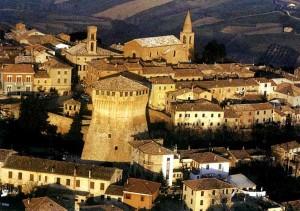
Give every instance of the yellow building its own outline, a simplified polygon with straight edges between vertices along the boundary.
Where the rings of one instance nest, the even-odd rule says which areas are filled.
[[[254,104],[237,104],[228,106],[228,108],[230,108],[234,110],[239,116],[240,122],[240,127],[243,128],[250,128],[255,124],[263,124],[273,122],[273,106],[269,103],[258,103]]]
[[[122,170],[115,168],[102,167],[93,165],[51,160],[17,155],[9,155],[1,169],[0,175],[1,183],[11,184],[15,186],[21,187],[23,192],[30,192],[35,186],[51,185],[60,188],[66,188],[71,190],[87,192],[92,195],[97,196],[104,195],[105,191],[109,185],[120,181],[122,177]]]
[[[218,206],[224,204],[228,206],[233,205],[231,200],[233,195],[237,192],[237,188],[230,184],[218,179],[212,178],[205,178],[203,179],[193,180],[189,180],[183,181],[183,199],[187,208],[191,210],[204,211],[208,210],[208,208],[213,208]]]
[[[191,88],[187,88],[179,89],[175,91],[170,91],[166,93],[166,112],[170,114],[171,104],[175,102],[194,101],[196,100],[203,99],[210,101],[212,100],[212,94],[209,92],[198,87],[195,87]]]
[[[118,53],[110,51],[111,50],[104,49],[97,46],[97,27],[95,26],[88,26],[87,31],[87,39],[83,41],[82,41],[68,49],[64,51],[64,52],[66,59],[75,65],[78,72],[78,76],[80,80],[81,80],[85,79],[87,70],[87,63],[94,59],[113,57],[122,57],[122,55]]]
[[[52,81],[47,71],[37,71],[34,76],[33,87],[33,91],[38,92],[50,92]]]
[[[170,150],[164,147],[158,142],[161,140],[142,140],[140,141],[132,141],[128,143],[131,145],[131,156],[132,156],[131,160],[132,164],[136,167],[136,170],[140,168],[146,173],[158,176],[161,172],[167,183],[171,187],[173,179],[174,157],[174,153]]]
[[[71,90],[71,89],[72,67],[55,58],[51,58],[46,62],[42,64],[40,69],[46,71],[47,75],[43,74],[45,76],[41,76],[41,79],[36,81],[36,89],[39,90],[40,86],[48,91],[51,89],[53,89],[57,91],[59,95],[67,95]],[[49,86],[49,82],[50,84],[50,89]],[[47,80],[47,76],[48,74],[48,78]]]
[[[193,102],[176,102],[171,104],[171,118],[173,126],[185,127],[194,128],[200,128],[204,129],[220,127],[223,123],[224,117],[224,112],[222,108],[218,105],[205,100],[201,100]]]
[[[176,64],[181,63],[188,62],[192,60],[194,56],[194,34],[192,30],[192,23],[189,11],[186,17],[182,31],[180,34],[180,40],[173,35],[154,37],[141,38],[135,39],[126,43],[125,44],[123,49],[124,51],[124,57],[140,58],[145,61],[150,60],[159,60],[163,59],[169,64]]]
[[[71,99],[64,101],[64,105],[63,103],[64,108],[63,110],[65,115],[70,116],[74,116],[80,112],[81,104],[80,102],[73,99]]]
[[[176,89],[175,84],[175,82],[170,77],[166,77],[162,76],[163,77],[154,77],[149,79],[149,80],[151,83],[151,91],[149,101],[149,107],[156,110],[165,110],[166,106],[166,93],[170,91],[174,91]]]

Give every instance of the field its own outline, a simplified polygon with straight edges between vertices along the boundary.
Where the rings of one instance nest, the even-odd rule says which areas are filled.
[[[287,0],[283,1],[261,0],[212,0],[214,1],[203,0],[92,0],[1,0],[0,22],[3,22],[11,26],[21,19],[31,26],[36,27],[47,32],[56,33],[63,31],[68,33],[84,31],[88,24],[98,25],[101,29],[99,34],[103,43],[108,44],[119,42],[125,42],[137,37],[155,36],[159,35],[172,34],[178,35],[181,29],[184,17],[188,9],[191,10],[194,27],[194,29],[197,34],[197,50],[200,54],[204,46],[209,41],[215,39],[225,44],[228,52],[228,56],[238,61],[250,63],[260,60],[263,55],[272,44],[276,43],[300,52],[300,19],[293,15],[299,13],[300,9],[294,10],[287,14],[285,5]],[[283,33],[283,27],[291,27],[295,30],[290,33]]]

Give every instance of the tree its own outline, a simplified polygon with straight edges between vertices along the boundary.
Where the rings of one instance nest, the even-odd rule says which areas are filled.
[[[215,40],[214,40],[210,42],[204,47],[204,50],[202,56],[201,61],[205,63],[212,64],[218,62],[219,62],[223,63],[226,56],[226,48],[224,44],[221,44],[219,43]]]
[[[43,134],[45,134],[49,128],[49,124],[47,120],[48,119],[48,115],[46,109],[45,101],[40,99],[33,95],[29,95],[31,96],[24,97],[21,99],[20,114],[19,121],[18,119],[19,126],[22,132],[31,136],[35,136]]]

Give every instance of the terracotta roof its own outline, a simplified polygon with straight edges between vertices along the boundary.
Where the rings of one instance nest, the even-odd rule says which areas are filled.
[[[67,211],[67,209],[66,209],[48,197],[40,197],[38,198],[24,199],[23,202],[26,211],[47,211]]]
[[[204,152],[202,153],[195,153],[190,156],[191,158],[192,159],[197,162],[201,164],[206,163],[219,163],[228,162],[230,161],[214,153],[210,152]]]
[[[207,92],[207,91],[198,87],[193,87],[195,88],[184,88],[173,91],[171,91],[167,92],[168,95],[176,97],[184,94],[187,93],[191,92],[201,94],[199,93]]]
[[[136,141],[132,141],[128,143],[132,146],[132,147],[137,149],[141,151],[146,154],[159,155],[167,155],[174,154],[172,151],[164,147],[159,143],[155,140],[138,140]]]
[[[147,87],[141,83],[137,81],[131,79],[122,75],[116,75],[118,76],[113,76],[102,79],[94,83],[93,86],[95,89],[100,90],[120,91],[130,91],[143,90],[147,89]]]
[[[130,192],[135,193],[152,195],[158,191],[161,185],[160,183],[150,181],[141,179],[133,178],[129,178],[125,184],[124,187],[124,192]]]
[[[8,157],[9,156],[12,154],[14,154],[17,152],[13,150],[4,149],[0,149],[0,162],[4,162]]]
[[[177,45],[181,45],[182,43],[178,38],[173,35],[168,35],[166,36],[162,36],[154,37],[140,38],[132,40],[135,41],[140,45],[143,47],[157,47],[166,46]]]
[[[25,73],[34,74],[34,70],[33,65],[29,64],[8,64],[7,66],[6,64],[2,70],[2,72],[9,73]]]
[[[250,154],[245,150],[243,149],[241,150],[229,150],[229,152],[234,158],[238,160],[251,159],[251,158]]]
[[[222,112],[223,110],[219,105],[211,103],[211,102],[204,100],[200,99],[202,100],[199,100],[191,102],[175,102],[171,103],[171,107],[176,111],[209,111]]]
[[[193,190],[195,191],[204,190],[223,189],[228,188],[235,188],[234,186],[228,183],[221,180],[219,180],[215,178],[202,178],[204,179],[193,180],[189,180],[183,181],[184,184],[189,187]]]
[[[88,55],[88,52],[86,46],[86,41],[84,41],[77,44],[78,45],[73,46],[67,50],[67,52],[73,55],[84,56],[84,55]],[[102,48],[97,47],[97,52],[96,56],[104,57],[115,56],[121,56],[121,54],[115,52]]]
[[[239,116],[233,109],[227,108],[224,110],[224,118],[239,118]]]
[[[71,68],[69,69],[73,68],[69,65],[55,58],[52,58],[42,64],[44,66],[42,67],[51,68]]]
[[[105,192],[106,195],[112,195],[119,196],[123,196],[123,192],[124,188],[123,186],[115,185],[109,185]]]
[[[126,67],[124,65],[124,61],[120,62],[111,62],[110,60],[106,59],[96,59],[89,62],[88,62],[90,66],[91,67],[95,70],[104,71],[117,71],[115,72],[125,71],[126,69]]]
[[[111,178],[115,173],[116,171],[120,170],[116,168],[112,168],[85,164],[71,162],[59,161],[44,159],[32,157],[15,155],[10,155],[7,159],[3,167],[4,168],[21,170],[39,172],[51,173],[55,174],[73,176],[75,170],[77,176],[87,178],[89,177],[89,171],[91,171],[91,178],[98,179],[107,180],[111,180]]]
[[[184,82],[178,82],[178,85],[184,86],[188,86],[190,87],[194,85],[198,86],[202,88],[208,89],[217,88],[232,87],[236,87],[255,86],[259,86],[257,85],[259,84],[252,79],[243,80],[245,79],[229,79],[225,80],[221,80],[207,81],[202,81]]]
[[[276,83],[271,79],[269,79],[261,77],[259,78],[254,78],[254,80],[260,83],[271,83],[271,86],[276,86]]]
[[[255,103],[251,104],[237,104],[228,106],[228,107],[233,109],[234,110],[239,112],[240,111],[250,111],[265,110],[269,110],[273,109],[273,106],[269,103]]]
[[[153,84],[174,84],[175,86],[175,83],[171,77],[165,76],[159,76],[157,77],[153,77],[148,80]]]
[[[168,66],[146,66],[145,68],[145,65],[142,69],[142,73],[145,74],[170,74],[175,72],[173,70],[172,67]]]
[[[196,69],[174,69],[175,74],[175,78],[178,77],[191,77],[193,76],[198,77],[202,77],[205,75],[200,71],[202,70]]]
[[[300,96],[300,88],[292,84],[288,83],[282,83],[277,86],[276,91],[277,92],[287,95],[292,96]]]

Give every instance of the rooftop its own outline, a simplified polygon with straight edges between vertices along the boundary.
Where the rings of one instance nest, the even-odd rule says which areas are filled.
[[[204,190],[221,189],[230,188],[234,188],[234,186],[228,183],[221,180],[219,180],[215,178],[202,178],[204,179],[193,180],[189,180],[183,181],[184,184],[189,187],[193,190],[195,191]]]
[[[40,197],[38,198],[24,199],[23,202],[24,205],[26,210],[35,211],[39,211],[43,210],[45,211],[49,210],[54,211],[67,211],[67,209],[66,209],[48,197]]]
[[[174,153],[170,150],[162,146],[161,144],[154,140],[142,140],[138,141],[138,140],[136,141],[132,141],[128,143],[132,146],[132,147],[137,149],[141,151],[146,154],[157,155],[169,155]]]
[[[68,53],[74,55],[83,56],[88,55],[88,52],[86,46],[86,41],[83,41],[77,44],[78,45],[73,46],[67,50]],[[97,47],[97,53],[96,55],[101,57],[101,56],[105,57],[114,56],[120,56],[120,54],[103,48]]]
[[[206,163],[219,163],[228,162],[230,161],[214,153],[210,152],[204,152],[202,153],[195,153],[190,155],[191,158],[195,161],[201,164]]]
[[[135,41],[141,45],[143,47],[160,47],[164,46],[179,45],[183,43],[178,39],[178,38],[173,35],[168,35],[166,36],[162,36],[154,37],[140,38],[132,40]]]
[[[150,181],[141,179],[133,178],[129,178],[127,181],[127,182],[124,187],[124,192],[130,192],[142,194],[152,195],[158,191],[161,185],[160,183]]]
[[[175,102],[171,103],[172,108],[176,111],[210,111],[221,112],[223,111],[221,107],[218,105],[205,100],[201,100],[203,99],[200,100],[191,102]]]
[[[62,175],[74,176],[74,172],[79,177],[89,178],[89,173],[91,173],[91,178],[105,180],[111,180],[111,178],[115,173],[116,171],[120,170],[116,168],[112,168],[92,165],[87,164],[83,164],[71,162],[59,161],[44,159],[26,156],[14,155],[10,155],[7,159],[3,167],[4,168],[20,170],[50,173]]]
[[[108,185],[110,186],[106,189],[105,194],[108,195],[123,196],[123,192],[124,188],[123,186],[115,185]]]
[[[2,70],[2,72],[9,73],[23,73],[34,74],[34,69],[32,64],[8,64],[7,66],[6,64]]]
[[[93,87],[98,90],[102,90],[119,91],[130,91],[143,90],[147,89],[147,87],[141,83],[137,81],[120,74],[121,75],[116,75],[109,77],[107,77],[98,81],[93,84]]]
[[[160,76],[156,77],[153,77],[148,80],[153,84],[172,84],[176,85],[175,84],[174,80],[170,77],[166,76]]]

